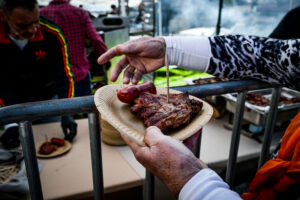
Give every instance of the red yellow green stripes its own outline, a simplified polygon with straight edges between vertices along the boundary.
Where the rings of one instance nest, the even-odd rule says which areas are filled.
[[[44,21],[40,21],[40,24],[48,28],[50,32],[51,32],[57,35],[60,42],[62,46],[62,50],[64,65],[65,66],[64,69],[69,80],[69,88],[68,97],[74,97],[74,87],[73,74],[72,76],[69,60],[69,56],[67,48],[67,43],[60,29],[55,27],[50,24],[45,23]]]
[[[0,100],[0,108],[3,107],[5,107],[5,105],[3,101],[2,100],[1,98]]]

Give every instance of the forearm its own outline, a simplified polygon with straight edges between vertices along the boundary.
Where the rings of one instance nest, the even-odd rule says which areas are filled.
[[[97,52],[100,55],[107,51],[107,48],[104,42],[97,32],[92,23],[89,17],[87,17],[86,22],[86,34],[91,41],[93,47]]]
[[[169,63],[172,65],[176,65],[183,68],[198,71],[206,72],[209,65],[209,61],[211,57],[211,53],[210,49],[211,49],[209,41],[207,37],[164,37],[166,44],[166,52],[169,57]]]
[[[227,199],[234,200],[241,199],[239,195],[235,192],[229,189],[229,187],[215,172],[210,169],[206,168],[208,169],[203,169],[199,172],[191,179],[186,183],[180,192],[179,196],[179,200],[197,200],[201,199],[214,200],[220,200]]]
[[[214,75],[218,77],[223,77],[232,79],[253,78],[273,84],[281,85],[292,88],[300,88],[300,82],[299,78],[300,72],[300,48],[299,44],[300,40],[278,40],[266,38],[249,36],[232,36],[216,36],[208,38],[202,37],[197,38],[193,37],[165,37],[166,45],[166,51],[168,54],[170,59],[170,63],[183,68],[206,72]]]

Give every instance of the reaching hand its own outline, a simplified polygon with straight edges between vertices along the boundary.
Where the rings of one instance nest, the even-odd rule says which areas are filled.
[[[166,185],[174,195],[177,195],[185,184],[189,180],[197,173],[202,169],[207,167],[203,162],[195,157],[192,152],[185,147],[181,142],[175,139],[165,135],[155,126],[150,126],[147,130],[144,140],[146,146],[142,147],[123,136],[122,137],[132,150],[136,158],[146,169],[152,173],[166,184]]]
[[[107,62],[111,59],[116,56],[125,55],[125,57],[121,58],[119,62],[115,66],[110,77],[111,81],[116,81],[121,72],[125,70],[124,72],[123,83],[128,84],[132,78],[132,84],[137,84],[142,75],[147,73],[152,72],[161,67],[164,66],[164,62],[165,50],[166,45],[163,38],[153,38],[147,37],[134,40],[132,40],[120,45],[118,45],[112,48],[98,58],[98,63],[103,64]]]
[[[61,120],[61,124],[65,137],[65,139],[71,142],[71,144],[73,140],[77,133],[77,124],[72,117],[68,116],[63,116]]]

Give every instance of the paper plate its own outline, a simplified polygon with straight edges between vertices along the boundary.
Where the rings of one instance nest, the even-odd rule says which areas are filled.
[[[134,115],[130,111],[130,105],[122,102],[118,100],[116,90],[121,89],[129,85],[108,85],[102,87],[97,90],[94,96],[94,100],[97,107],[100,113],[107,121],[109,123],[122,134],[126,136],[130,139],[141,145],[145,145],[143,142],[144,136],[146,131],[146,127],[141,120]],[[207,123],[210,119],[213,113],[213,108],[209,104],[202,100],[190,95],[189,97],[203,102],[203,107],[201,112],[188,124],[180,128],[170,132],[167,134],[170,136],[180,140],[183,140],[189,137],[195,133]],[[166,94],[167,92],[166,88],[157,88],[157,94]],[[181,92],[174,90],[170,89],[170,93],[181,93]]]
[[[61,147],[57,147],[57,149],[50,154],[46,155],[42,154],[39,153],[39,150],[41,146],[45,141],[46,143],[46,140],[42,141],[36,142],[35,146],[36,148],[36,154],[38,158],[49,158],[56,157],[58,156],[66,153],[71,149],[72,145],[69,141],[65,140],[65,145]]]

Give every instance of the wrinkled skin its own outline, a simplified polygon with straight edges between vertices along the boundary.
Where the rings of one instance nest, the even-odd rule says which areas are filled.
[[[189,180],[197,173],[203,168],[207,168],[206,164],[194,156],[192,152],[183,144],[179,141],[175,139],[165,135],[155,126],[147,127],[147,131],[144,140],[146,146],[140,146],[122,135],[123,138],[132,150],[136,158],[146,169],[152,173],[162,181],[169,189],[174,195],[178,195],[180,191],[185,184]]]
[[[144,38],[141,38],[134,40],[129,41],[123,44],[118,45],[112,48],[98,58],[98,63],[103,64],[107,62],[111,59],[116,56],[125,55],[120,60],[115,66],[111,74],[110,81],[116,81],[121,72],[124,70],[123,84],[128,84],[132,78],[132,84],[137,84],[142,75],[148,73],[152,72],[161,67],[164,66],[165,48],[166,44],[163,38],[153,38],[148,37]]]

